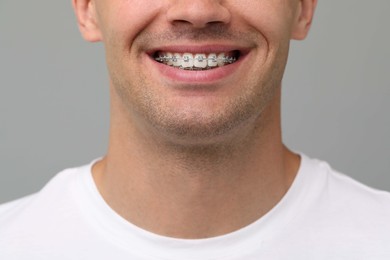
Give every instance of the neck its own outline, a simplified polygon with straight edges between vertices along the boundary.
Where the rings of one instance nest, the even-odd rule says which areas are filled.
[[[235,139],[223,143],[199,145],[177,145],[163,141],[128,128],[121,127],[120,120],[111,123],[110,146],[107,156],[93,167],[94,178],[100,192],[109,205],[125,219],[142,228],[161,235],[183,238],[203,238],[221,235],[237,230],[259,219],[278,203],[290,186],[298,169],[299,158],[287,150],[281,143],[279,97],[263,112],[261,118],[257,119],[257,124],[268,122],[261,127],[253,127]]]

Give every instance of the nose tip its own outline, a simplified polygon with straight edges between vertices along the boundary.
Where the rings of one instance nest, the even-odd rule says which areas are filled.
[[[202,28],[206,27],[211,24],[221,23],[225,24],[229,23],[231,16],[229,11],[226,7],[221,4],[221,0],[175,0],[168,10],[167,14],[167,18],[170,23],[182,23],[191,24],[195,28]]]

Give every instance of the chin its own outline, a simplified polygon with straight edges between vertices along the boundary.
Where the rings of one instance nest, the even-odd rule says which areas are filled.
[[[206,113],[195,113],[184,115],[181,113],[177,113],[173,115],[166,114],[157,118],[151,118],[151,124],[157,134],[161,136],[162,133],[169,142],[184,145],[208,145],[222,143],[229,141],[236,135],[243,126],[247,125],[252,114],[248,114],[244,115],[236,110],[235,113],[210,113],[206,115]]]

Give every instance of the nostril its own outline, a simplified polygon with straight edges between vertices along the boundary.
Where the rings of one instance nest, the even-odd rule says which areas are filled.
[[[191,24],[189,21],[185,20],[175,20],[174,23],[181,24]]]
[[[212,21],[210,22],[206,23],[209,25],[217,25],[223,23],[220,21]]]

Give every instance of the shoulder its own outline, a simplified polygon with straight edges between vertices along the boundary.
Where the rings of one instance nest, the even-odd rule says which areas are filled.
[[[388,246],[390,242],[390,193],[369,187],[340,172],[334,170],[326,162],[302,156],[301,169],[295,181],[293,212],[294,217],[286,228],[277,238],[278,243],[283,243],[299,255],[306,254],[308,259],[332,259],[342,256],[349,259],[390,259],[390,251]]]
[[[8,218],[8,219],[19,212],[21,210],[27,205],[31,202],[30,201],[34,199],[35,195],[36,194],[33,194],[28,196],[0,205],[0,226],[3,220]]]
[[[333,169],[326,162],[305,158],[306,162],[309,166],[310,171],[305,173],[306,185],[308,190],[305,201],[307,202],[303,216],[306,225],[316,229],[320,228],[322,234],[332,236],[338,235],[336,241],[346,241],[346,246],[349,242],[352,245],[361,244],[356,241],[363,238],[371,241],[371,245],[380,245],[379,248],[390,242],[390,193],[386,191],[377,190],[361,183],[348,176]]]
[[[61,244],[61,238],[72,235],[72,229],[76,223],[80,222],[77,213],[80,206],[77,193],[78,185],[82,179],[89,171],[89,166],[83,166],[83,167],[67,169],[59,173],[46,184],[43,189],[33,195],[0,205],[0,258],[5,257],[12,256],[19,259],[27,259],[23,252],[33,252],[43,250],[49,245],[53,246]],[[20,258],[15,257],[20,255]]]
[[[377,209],[390,210],[390,192],[373,188],[366,185],[341,172],[335,170],[326,162],[314,159],[309,159],[319,178],[322,182],[324,194],[322,194],[332,200],[336,200],[341,204],[345,206],[358,204],[360,208],[363,207],[372,207],[372,209]]]
[[[310,158],[302,154],[302,158],[303,170],[307,173],[304,173],[306,179],[315,183],[328,192],[326,194],[333,196],[337,196],[341,199],[359,198],[364,200],[373,201],[383,201],[388,202],[390,199],[390,192],[373,188],[360,182],[345,174],[333,169],[327,162]]]
[[[77,231],[82,230],[82,223],[85,223],[84,215],[80,214],[81,208],[87,207],[86,203],[81,203],[83,194],[81,191],[86,180],[92,180],[90,171],[92,164],[80,167],[67,169],[59,173],[48,182],[39,192],[24,198],[15,201],[0,205],[0,259],[43,259],[42,255],[58,256],[66,243],[72,243],[73,247],[77,247],[82,239],[76,234],[84,234]]]
[[[23,198],[0,205],[0,242],[3,235],[9,231],[17,229],[20,230],[26,225],[30,228],[39,225],[43,225],[49,220],[51,215],[58,214],[58,211],[63,211],[69,206],[73,198],[73,191],[75,184],[85,168],[81,167],[79,168],[73,168],[64,170],[56,175],[38,192]]]

